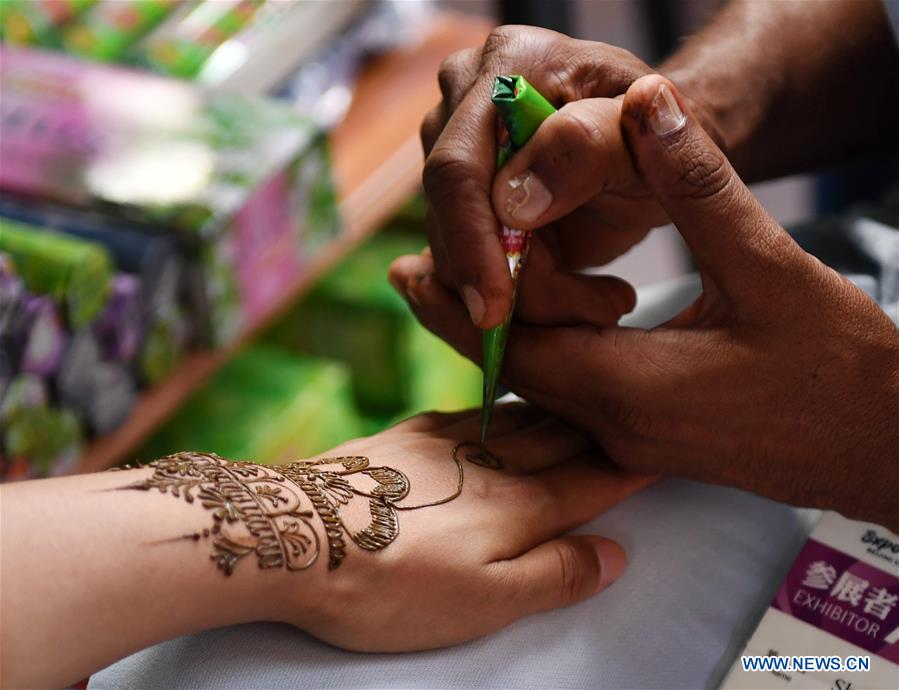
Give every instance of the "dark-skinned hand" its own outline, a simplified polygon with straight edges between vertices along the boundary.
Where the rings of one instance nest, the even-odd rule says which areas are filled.
[[[633,289],[623,281],[607,277],[585,277],[572,271],[609,262],[644,237],[650,228],[666,223],[668,216],[645,187],[630,161],[619,127],[621,100],[612,98],[623,94],[636,78],[652,72],[647,65],[623,49],[601,43],[573,39],[555,32],[521,25],[494,29],[482,48],[458,52],[445,61],[438,74],[443,100],[429,114],[420,128],[426,159],[423,180],[429,203],[428,234],[437,276],[443,285],[457,291],[467,305],[472,322],[485,329],[501,323],[511,305],[512,285],[497,234],[497,220],[520,229],[540,229],[544,267],[566,283],[567,300],[561,304],[531,286],[539,284],[534,271],[523,277],[521,309],[537,318],[564,323],[584,318],[587,302],[605,301],[608,326],[634,306]],[[490,100],[494,77],[499,74],[522,74],[560,110],[543,123],[529,143],[496,174],[495,161],[495,111]]]
[[[547,325],[521,315],[512,328],[504,370],[504,383],[518,394],[591,432],[618,465],[637,472],[675,474],[746,489],[783,501],[838,510],[848,515],[899,528],[899,506],[895,489],[899,484],[899,331],[877,305],[851,283],[802,250],[753,197],[672,84],[659,75],[637,79],[623,99],[620,129],[647,189],[681,232],[698,266],[703,290],[696,302],[667,323],[650,330],[609,326],[604,289],[596,285],[596,316],[570,326]],[[419,320],[477,362],[481,354],[481,339],[457,294],[437,281],[435,262],[429,254],[396,260],[390,280],[408,299]],[[537,270],[544,289],[559,300],[558,274]]]

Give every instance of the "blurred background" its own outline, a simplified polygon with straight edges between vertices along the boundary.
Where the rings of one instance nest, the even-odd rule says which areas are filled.
[[[385,278],[392,258],[423,249],[424,203],[418,190],[422,161],[417,135],[420,119],[439,98],[435,76],[440,62],[453,51],[479,44],[497,23],[528,23],[622,46],[655,65],[721,6],[714,0],[447,1],[297,0],[2,0],[0,11],[0,475],[4,480],[96,470],[187,449],[219,452],[224,457],[275,463],[308,456],[426,409],[456,409],[480,404],[480,371],[416,324]],[[788,223],[880,193],[869,167],[808,178],[791,178],[759,186],[755,190],[775,217]],[[689,259],[674,228],[663,228],[604,270],[644,287],[689,272]]]

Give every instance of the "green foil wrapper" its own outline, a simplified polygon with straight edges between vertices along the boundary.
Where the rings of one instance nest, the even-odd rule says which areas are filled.
[[[503,166],[508,159],[527,142],[542,122],[556,111],[555,107],[520,75],[495,77],[492,99],[500,120],[497,133],[497,169]],[[500,374],[512,316],[516,300],[519,273],[526,260],[530,234],[503,226],[500,230],[500,239],[507,257],[514,287],[512,306],[508,315],[501,325],[483,332],[483,367],[484,377],[481,434],[481,443],[485,440],[495,399],[497,382]]]

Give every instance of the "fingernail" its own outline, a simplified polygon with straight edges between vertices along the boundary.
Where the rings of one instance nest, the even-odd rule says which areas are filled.
[[[627,562],[626,554],[620,545],[608,539],[599,539],[593,544],[598,557],[601,572],[598,586],[600,589],[606,586],[618,578],[626,568]]]
[[[486,311],[486,307],[482,297],[476,289],[469,285],[465,285],[461,290],[463,299],[465,303],[471,319],[476,326],[481,321]]]
[[[654,133],[660,137],[673,133],[681,129],[686,124],[686,118],[673,94],[666,84],[662,84],[652,102],[649,113],[649,122]]]
[[[420,305],[420,300],[416,293],[417,289],[420,284],[420,281],[416,275],[408,279],[405,286],[405,290],[401,292],[406,299],[417,306]]]
[[[550,206],[553,198],[551,193],[537,176],[532,171],[527,171],[510,179],[508,183],[509,190],[505,205],[505,209],[508,214],[519,221],[532,222],[538,219]]]

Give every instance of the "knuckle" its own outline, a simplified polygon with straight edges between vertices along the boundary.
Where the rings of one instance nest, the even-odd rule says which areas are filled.
[[[570,540],[559,540],[554,547],[558,570],[559,599],[563,606],[579,600],[585,588],[587,581],[587,575],[578,549]]]
[[[424,153],[428,155],[433,147],[440,132],[442,116],[438,108],[431,109],[422,121],[419,130],[419,135]]]
[[[494,28],[488,35],[485,41],[482,53],[481,62],[482,66],[501,59],[506,52],[509,46],[518,34],[519,30],[513,27],[504,25]]]
[[[585,150],[588,152],[604,149],[607,142],[607,136],[598,120],[582,109],[564,107],[557,113],[558,121],[558,137],[557,141],[559,162],[570,168],[583,163]]]
[[[520,476],[506,475],[505,490],[512,495],[519,505],[530,505],[533,513],[543,515],[550,507],[550,497],[544,485],[535,477],[528,475]]]
[[[564,57],[563,68],[559,71],[566,88],[564,94],[567,100],[590,97],[610,97],[624,93],[634,80],[653,71],[648,65],[625,49],[599,42],[575,40]]]
[[[422,175],[422,183],[428,198],[437,198],[453,189],[453,195],[458,194],[458,189],[466,186],[472,178],[473,173],[472,166],[465,160],[452,153],[449,149],[442,146],[432,151],[425,162]]]
[[[429,426],[434,426],[441,425],[444,421],[452,419],[452,414],[435,410],[429,410],[420,414],[419,416],[422,422]]]
[[[612,413],[612,418],[615,420],[620,431],[630,437],[651,437],[653,432],[653,422],[651,416],[644,410],[638,406],[626,401],[620,401],[615,407]]]
[[[678,188],[683,191],[684,196],[694,199],[704,199],[720,196],[727,191],[735,178],[729,165],[720,152],[710,150],[704,146],[693,145],[688,143],[680,153],[682,165],[677,182]]]
[[[654,423],[652,416],[644,406],[630,396],[615,392],[610,397],[608,401],[608,415],[619,433],[629,438],[652,436]],[[637,352],[641,357],[639,363],[641,371],[658,371],[658,364],[652,360],[652,349],[644,347],[626,347],[616,331],[609,335],[612,339],[610,351],[617,365],[621,367],[634,366],[634,362],[627,361],[633,357],[633,352]]]
[[[445,100],[451,97],[457,86],[459,77],[464,68],[468,58],[468,51],[458,51],[445,58],[441,63],[438,69],[438,85]]]

